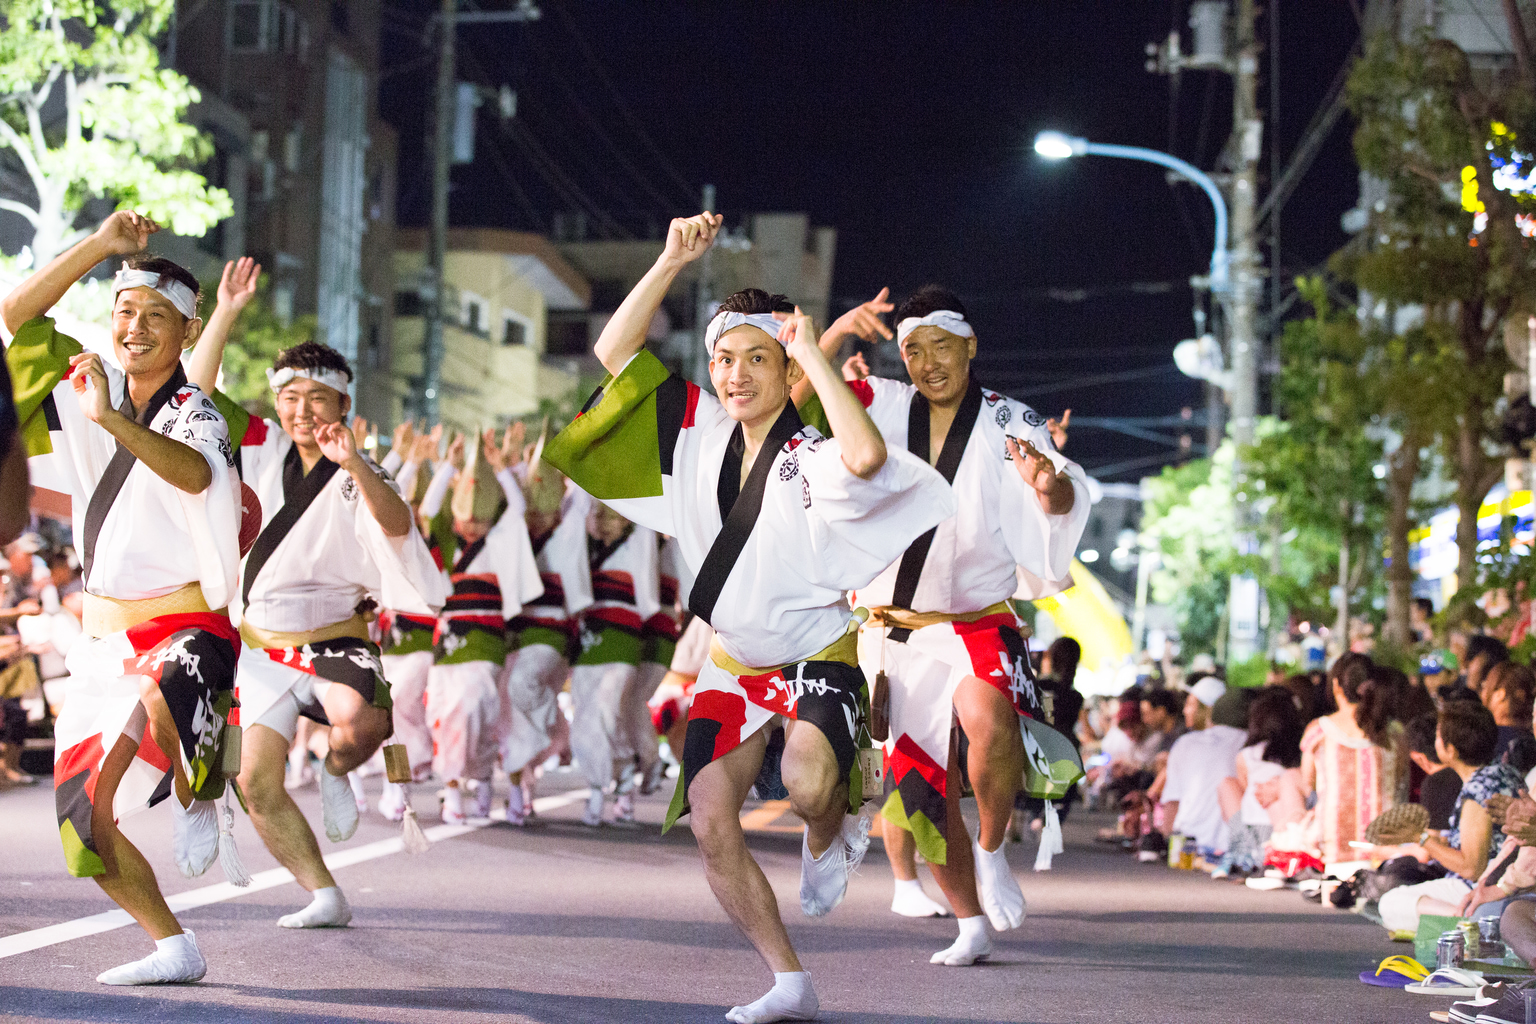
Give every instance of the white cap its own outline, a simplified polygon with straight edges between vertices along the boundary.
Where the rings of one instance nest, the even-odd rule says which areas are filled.
[[[1214,676],[1204,676],[1188,690],[1206,707],[1213,707],[1220,698],[1226,693],[1227,687],[1221,680]]]
[[[1192,660],[1188,670],[1190,674],[1211,673],[1215,672],[1217,667],[1213,656],[1208,653],[1202,653],[1195,656]]]

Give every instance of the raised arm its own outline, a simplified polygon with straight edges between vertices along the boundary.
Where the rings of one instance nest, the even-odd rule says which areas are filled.
[[[870,342],[878,338],[889,340],[894,336],[881,318],[882,314],[892,311],[896,307],[888,300],[889,290],[887,286],[873,299],[854,307],[843,314],[821,335],[818,345],[829,361],[836,361],[846,341],[850,338],[859,338]],[[808,377],[796,383],[791,390],[792,400],[799,408],[814,390]],[[867,377],[869,369],[860,357],[859,364]]]
[[[595,346],[595,355],[610,374],[618,374],[634,355],[643,348],[647,331],[653,317],[682,268],[700,257],[712,244],[724,218],[707,211],[693,217],[675,219],[671,222],[663,251],[656,262],[624,300],[604,328]]]
[[[25,323],[48,312],[62,297],[68,289],[87,274],[102,260],[143,251],[150,236],[161,229],[153,222],[131,211],[118,211],[110,216],[91,234],[25,279],[0,302],[0,317],[12,336]]]
[[[239,314],[255,295],[261,268],[251,257],[243,257],[237,261],[226,263],[217,294],[217,305],[202,332],[193,351],[188,369],[188,379],[209,395],[213,394],[228,337]]]
[[[412,517],[409,507],[390,485],[375,472],[359,452],[352,432],[345,423],[318,424],[315,429],[315,438],[322,454],[351,475],[359,487],[364,503],[387,536],[397,538],[406,536],[412,530]]]
[[[864,479],[872,478],[884,465],[887,455],[884,440],[860,401],[831,366],[822,350],[815,342],[814,327],[810,318],[796,309],[796,313],[784,322],[780,335],[790,356],[797,361],[822,402],[828,423],[840,446],[842,460],[849,471]]]

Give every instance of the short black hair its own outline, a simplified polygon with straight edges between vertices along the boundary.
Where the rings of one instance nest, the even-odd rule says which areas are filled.
[[[771,314],[775,312],[793,312],[795,307],[783,294],[771,294],[759,288],[745,288],[728,296],[719,304],[718,311],[748,314]],[[785,305],[788,309],[780,309]]]
[[[950,310],[959,314],[963,317],[968,317],[967,311],[958,296],[952,291],[938,284],[929,284],[923,286],[906,298],[899,307],[896,313],[897,322],[912,317],[924,317],[938,310]]]
[[[1410,750],[1421,754],[1438,763],[1439,759],[1435,746],[1438,718],[1437,714],[1431,712],[1419,716],[1408,722],[1405,728],[1405,737]]]
[[[1438,731],[1443,744],[1453,749],[1462,762],[1475,767],[1488,764],[1497,746],[1498,728],[1491,713],[1482,704],[1469,701],[1453,701],[1443,706],[1438,716]]]
[[[310,340],[280,351],[274,362],[274,369],[292,368],[297,369],[325,369],[344,373],[349,382],[356,378],[345,357],[338,351],[320,343]]]
[[[1160,708],[1170,715],[1176,718],[1181,714],[1185,701],[1184,695],[1165,689],[1158,689],[1142,693],[1140,700],[1156,708]]]
[[[1466,664],[1470,665],[1472,661],[1481,655],[1487,655],[1487,667],[1491,668],[1496,665],[1509,660],[1509,652],[1507,646],[1496,637],[1484,634],[1477,634],[1469,637],[1466,648]]]
[[[1432,616],[1434,613],[1434,603],[1431,598],[1423,597],[1413,598],[1413,605],[1419,608],[1424,612],[1426,616]]]
[[[137,255],[127,257],[124,261],[128,268],[158,275],[156,287],[162,287],[170,280],[180,283],[190,289],[194,297],[194,315],[202,298],[200,283],[192,273],[170,259],[149,253],[142,253]]]
[[[1053,674],[1060,680],[1070,685],[1075,678],[1081,659],[1081,647],[1078,641],[1068,636],[1061,636],[1052,642],[1048,649]]]

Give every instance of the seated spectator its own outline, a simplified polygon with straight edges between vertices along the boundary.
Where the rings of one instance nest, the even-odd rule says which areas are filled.
[[[1498,728],[1499,736],[1492,760],[1508,762],[1505,755],[1516,741],[1532,738],[1532,710],[1536,700],[1536,676],[1530,668],[1507,661],[1495,665],[1486,678],[1483,690],[1483,702],[1493,716]],[[1522,776],[1534,766],[1527,764],[1523,767],[1513,765]]]
[[[1488,709],[1468,701],[1449,703],[1439,714],[1436,747],[1438,760],[1454,770],[1463,783],[1449,829],[1443,833],[1427,829],[1420,841],[1399,847],[1397,852],[1440,864],[1448,872],[1444,878],[1389,890],[1380,899],[1379,910],[1384,926],[1390,931],[1416,931],[1421,914],[1454,915],[1487,866],[1492,852],[1501,848],[1506,836],[1489,809],[1490,797],[1517,795],[1524,783],[1508,766],[1491,760],[1499,733]]]
[[[1305,674],[1293,674],[1282,680],[1278,685],[1289,691],[1304,722],[1312,720],[1318,713],[1318,706],[1317,688],[1311,677]]]
[[[1276,830],[1300,823],[1306,811],[1300,774],[1303,722],[1289,687],[1266,687],[1255,696],[1249,707],[1244,745],[1234,758],[1232,777],[1220,783],[1218,795],[1231,836],[1227,854],[1218,865],[1217,877],[1224,877],[1233,870],[1252,872],[1264,866],[1264,848]]]
[[[1213,722],[1213,710],[1227,691],[1226,685],[1214,676],[1206,676],[1196,682],[1187,695],[1183,715],[1188,731],[1175,741],[1170,751],[1159,791],[1156,783],[1150,794],[1164,803],[1164,818],[1173,832],[1192,838],[1200,856],[1212,861],[1227,850],[1228,830],[1221,811],[1218,789],[1233,773],[1235,759],[1246,738],[1245,730]]]
[[[1313,820],[1317,845],[1325,863],[1354,858],[1349,842],[1361,840],[1368,825],[1384,811],[1407,799],[1410,776],[1402,725],[1394,720],[1391,689],[1373,677],[1374,664],[1364,654],[1352,653],[1340,657],[1329,670],[1331,697],[1339,710],[1310,722],[1302,738],[1302,792],[1318,795]]]
[[[1153,758],[1167,754],[1175,741],[1186,732],[1182,715],[1185,698],[1181,692],[1164,689],[1149,691],[1141,695],[1140,704],[1141,717],[1150,733],[1146,741]]]
[[[1426,776],[1420,786],[1418,803],[1429,812],[1429,828],[1438,831],[1448,829],[1463,784],[1455,770],[1439,762],[1437,752],[1438,714],[1430,713],[1415,718],[1406,726],[1406,739],[1411,760]]]
[[[1465,685],[1475,693],[1486,703],[1485,686],[1494,667],[1509,660],[1509,651],[1505,644],[1497,638],[1489,635],[1479,634],[1467,638],[1465,662]]]
[[[1431,599],[1423,597],[1414,599],[1410,607],[1410,631],[1413,643],[1418,644],[1427,643],[1433,639],[1433,629],[1431,621],[1434,614],[1434,605]]]

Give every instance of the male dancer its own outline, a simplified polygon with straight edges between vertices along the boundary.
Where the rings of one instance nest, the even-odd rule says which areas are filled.
[[[887,442],[931,462],[952,485],[960,512],[923,536],[857,596],[872,606],[885,630],[866,629],[860,639],[860,661],[870,679],[882,668],[888,680],[891,747],[888,757],[886,819],[911,833],[959,919],[960,938],[931,962],[965,966],[991,955],[986,920],[999,930],[1015,928],[1024,920],[1024,898],[1002,849],[1007,825],[1026,763],[1019,716],[1040,719],[1039,704],[1015,613],[1006,602],[1021,589],[1027,597],[1043,597],[1070,587],[1070,563],[1090,508],[1084,472],[1056,452],[1044,418],[1025,405],[978,386],[969,374],[977,338],[956,295],[932,285],[912,295],[898,310],[897,345],[914,385],[872,377],[853,385]],[[958,808],[961,787],[957,734],[951,723],[957,720],[969,744],[966,769],[981,814],[979,835],[971,842]],[[902,834],[886,828],[894,860],[905,857]]]
[[[284,928],[345,926],[352,914],[323,860],[314,834],[284,786],[284,769],[300,715],[329,726],[329,750],[318,774],[326,833],[332,841],[344,841],[356,830],[359,809],[346,775],[372,757],[391,730],[389,687],[358,607],[366,595],[377,595],[384,606],[426,614],[445,600],[441,578],[392,481],[357,445],[348,427],[350,368],[341,353],[312,341],[281,351],[267,373],[278,415],[276,422],[251,416],[229,401],[225,407],[240,443],[240,474],[261,500],[264,524],[241,570],[240,689],[244,738],[240,781],[254,826],[269,850],[313,897],[308,906],[277,921]],[[231,326],[254,294],[260,268],[247,259],[226,265],[215,313],[192,355],[191,376],[201,387],[213,389]]]
[[[517,644],[515,656],[508,661],[505,677],[508,711],[501,746],[502,765],[515,782],[507,807],[507,821],[521,825],[532,812],[538,763],[548,756],[553,741],[562,743],[565,723],[556,698],[570,676],[571,661],[578,649],[579,615],[593,603],[586,524],[593,503],[590,495],[570,483],[542,457],[543,435],[525,469],[526,523],[543,589],[542,596],[528,603],[508,626]]]
[[[572,713],[571,740],[574,756],[591,790],[582,820],[589,826],[601,826],[605,796],[621,781],[625,784],[616,801],[616,821],[634,821],[631,765],[621,765],[619,759],[632,760],[636,752],[620,739],[625,696],[636,689],[645,623],[659,611],[658,538],[652,530],[636,526],[605,505],[596,504],[589,518],[589,557],[594,601],[583,613],[580,651],[571,670]]]
[[[218,826],[212,798],[224,789],[216,744],[231,706],[238,639],[224,609],[235,590],[241,505],[226,424],[204,392],[186,382],[179,357],[204,326],[197,313],[198,283],[188,271],[163,258],[136,255],[123,264],[113,283],[112,343],[121,372],[58,331],[45,315],[69,288],[104,259],[141,253],[158,226],[136,214],[121,210],[93,233],[16,287],[0,304],[0,314],[13,338],[6,355],[16,386],[22,434],[33,456],[52,454],[39,469],[71,498],[74,536],[83,562],[83,631],[66,660],[70,674],[56,731],[55,799],[67,866],[76,877],[90,877],[157,942],[154,954],[97,976],[104,984],[127,985],[197,981],[207,966],[192,933],[184,931],[168,908],[148,862],[119,830],[117,820],[173,795],[176,864],[189,877],[205,872],[218,851]]]
[[[660,608],[646,622],[643,629],[641,661],[632,686],[627,689],[621,704],[619,731],[623,747],[636,761],[636,784],[642,793],[652,793],[658,786],[666,767],[659,754],[658,735],[667,730],[658,727],[649,704],[667,675],[681,637],[683,612],[680,596],[685,593],[681,578],[685,573],[675,538],[657,536],[660,544],[658,570]]]
[[[747,849],[739,811],[763,764],[767,728],[786,718],[781,774],[795,813],[807,823],[802,849],[801,909],[816,917],[836,907],[869,840],[846,814],[863,800],[856,752],[867,736],[865,689],[853,652],[857,619],[846,602],[846,591],[866,584],[915,537],[954,512],[953,495],[923,461],[887,449],[862,407],[816,348],[809,319],[797,313],[781,326],[767,294],[753,289],[729,297],[705,332],[716,399],[670,373],[643,347],[647,327],[676,275],[711,246],[722,219],[709,213],[671,222],[663,253],[608,322],[595,350],[612,377],[585,410],[546,450],[546,458],[629,519],[676,538],[695,580],[689,606],[717,632],[694,693],[682,769],[667,824],[690,809],[708,880],[718,900],[776,974],[767,995],[726,1014],[734,1022],[813,1019],[819,1003],[784,929],[769,883]],[[802,372],[816,384],[838,439],[803,428],[788,398]]]
[[[539,596],[541,585],[520,507],[509,503],[485,453],[486,439],[477,434],[466,465],[454,484],[450,506],[453,528],[451,547],[442,551],[454,587],[438,629],[435,656],[427,687],[427,715],[433,731],[436,773],[446,781],[442,818],[446,824],[464,823],[463,789],[473,781],[477,795],[471,816],[488,819],[491,810],[492,786],[502,708],[499,684],[507,654],[506,620],[520,614],[524,602]]]

